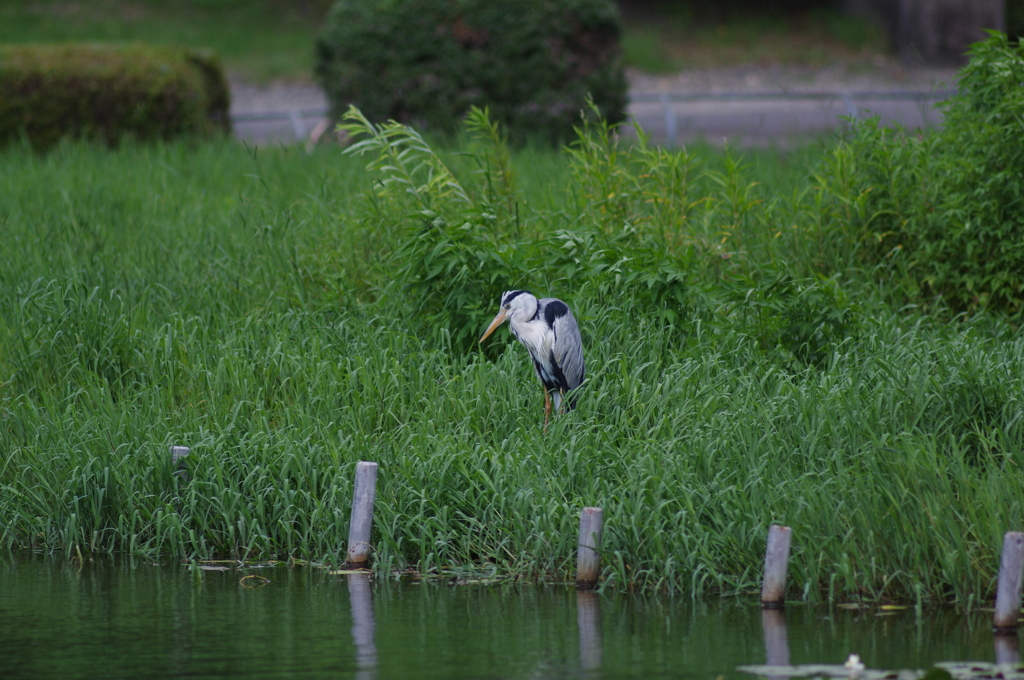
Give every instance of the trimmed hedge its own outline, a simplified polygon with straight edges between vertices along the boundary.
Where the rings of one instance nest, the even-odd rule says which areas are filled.
[[[25,134],[35,148],[46,149],[65,136],[86,136],[114,144],[125,135],[141,139],[164,139],[183,134],[207,134],[230,131],[228,85],[217,57],[210,52],[164,46],[71,44],[67,45],[0,45],[0,146]]]
[[[372,122],[392,120],[436,133],[454,133],[471,106],[488,107],[492,118],[501,122],[513,140],[540,138],[559,142],[570,138],[590,95],[608,121],[621,122],[628,102],[619,41],[621,30],[617,7],[611,0],[460,0],[442,3],[435,0],[338,0],[329,14],[326,27],[317,44],[317,75],[330,102],[333,118],[340,119],[350,104],[358,107]]]

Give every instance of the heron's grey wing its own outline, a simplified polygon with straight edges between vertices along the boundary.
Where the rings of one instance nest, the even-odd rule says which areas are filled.
[[[567,313],[554,319],[553,326],[555,338],[552,350],[557,364],[561,369],[570,390],[575,389],[584,381],[584,362],[580,332],[576,321],[571,312],[567,308]]]

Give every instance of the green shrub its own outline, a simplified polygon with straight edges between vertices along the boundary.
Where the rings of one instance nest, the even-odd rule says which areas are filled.
[[[993,31],[991,37],[972,46],[970,62],[960,73],[960,93],[944,104],[945,118],[942,130],[914,135],[881,127],[877,118],[857,124],[853,135],[834,150],[818,175],[825,223],[833,219],[845,232],[847,244],[856,248],[862,261],[870,265],[896,265],[889,269],[910,301],[929,303],[939,301],[955,314],[991,310],[1019,320],[1024,314],[1024,118],[1024,47],[1009,43],[1005,35]]]
[[[534,137],[560,141],[569,138],[589,95],[606,117],[613,121],[623,120],[627,94],[619,44],[620,26],[616,6],[608,0],[549,0],[436,2],[432,0],[380,0],[358,2],[339,0],[330,12],[326,29],[318,42],[316,73],[330,101],[334,118],[340,119],[349,105],[358,106],[371,122],[383,122],[390,119],[433,133],[453,133],[472,106],[487,107],[515,141]]]
[[[943,146],[931,156],[944,161],[934,169],[933,207],[922,221],[923,233],[917,256],[925,288],[941,296],[956,309],[992,308],[1019,317],[1024,313],[1024,117],[1024,45],[1010,46],[1005,35],[997,34],[971,48],[971,61],[960,73],[961,94],[947,105],[943,133],[935,138]]]
[[[8,143],[24,133],[35,148],[48,148],[65,136],[87,136],[113,144],[126,135],[141,139],[166,139],[179,134],[203,134],[230,130],[228,86],[217,58],[210,53],[185,49],[139,45],[76,45],[25,45],[0,47],[0,144]]]
[[[485,110],[471,109],[466,122],[472,144],[461,156],[475,158],[480,171],[461,179],[413,128],[394,122],[376,125],[353,107],[345,114],[342,127],[357,140],[346,152],[372,156],[368,168],[377,175],[367,201],[369,224],[387,222],[399,239],[391,259],[382,299],[402,300],[432,342],[463,354],[475,346],[503,289],[524,288],[539,292],[572,291],[572,298],[627,320],[634,327],[654,322],[670,337],[697,317],[705,327],[745,334],[764,352],[792,366],[824,365],[836,346],[859,332],[859,311],[834,279],[794,275],[783,258],[771,256],[780,209],[761,200],[755,183],[744,181],[745,165],[728,154],[722,171],[699,169],[694,155],[652,146],[640,127],[638,143],[622,143],[617,124],[586,120],[568,151],[571,194],[558,196],[559,215],[541,214],[525,209],[502,135]],[[396,225],[394,215],[406,217]]]

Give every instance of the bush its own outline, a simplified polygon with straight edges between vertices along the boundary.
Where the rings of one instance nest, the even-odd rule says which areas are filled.
[[[818,178],[823,192],[823,209],[845,226],[847,238],[868,265],[893,264],[897,279],[910,300],[927,303],[938,300],[955,313],[989,310],[1020,320],[1024,315],[1024,125],[1019,114],[1024,108],[1024,46],[1010,44],[1005,35],[993,31],[990,38],[971,47],[969,63],[960,73],[960,93],[946,103],[943,129],[918,136],[881,128],[877,118],[858,124],[851,138],[836,147]]]
[[[628,98],[619,45],[620,25],[616,7],[610,0],[549,0],[436,2],[432,0],[339,0],[330,12],[326,29],[317,44],[316,73],[330,101],[334,119],[340,119],[349,105],[356,105],[374,123],[391,119],[433,133],[453,133],[472,106],[487,106],[514,141],[535,137],[558,141],[569,139],[589,94],[604,116],[613,122],[623,119]]]
[[[346,152],[372,156],[368,167],[376,176],[366,204],[368,224],[387,223],[400,240],[385,268],[389,275],[380,299],[402,300],[433,345],[452,347],[457,353],[470,352],[493,313],[501,291],[519,287],[537,292],[572,291],[571,303],[585,299],[589,308],[575,308],[581,320],[592,308],[621,319],[633,328],[655,323],[668,338],[694,323],[724,333],[738,332],[751,338],[756,347],[791,367],[823,366],[838,345],[859,332],[859,311],[835,280],[793,274],[778,248],[777,223],[787,219],[777,204],[765,204],[756,184],[745,181],[745,165],[727,153],[722,171],[700,168],[695,155],[652,146],[639,125],[637,143],[623,143],[616,124],[586,120],[568,150],[571,189],[558,197],[558,215],[531,212],[518,189],[504,138],[485,110],[472,109],[466,121],[471,145],[459,156],[474,158],[480,170],[461,179],[414,129],[396,122],[375,125],[353,106],[341,126],[357,140]],[[395,223],[394,215],[405,215],[404,224]],[[484,353],[500,351],[485,345]]]
[[[166,139],[179,134],[207,134],[217,131],[229,131],[229,90],[218,59],[211,53],[186,49],[132,45],[28,45],[0,47],[0,146],[25,134],[33,147],[46,149],[65,136],[89,136],[113,144],[125,135],[140,139]]]

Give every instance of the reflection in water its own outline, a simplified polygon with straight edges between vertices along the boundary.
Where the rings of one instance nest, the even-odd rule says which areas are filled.
[[[485,677],[518,680],[629,678],[754,680],[735,668],[745,663],[770,665],[838,663],[857,652],[869,668],[927,668],[943,660],[993,661],[991,613],[935,609],[918,620],[912,612],[885,612],[792,606],[784,612],[761,611],[755,598],[707,598],[581,593],[570,587],[514,584],[453,586],[440,581],[372,580],[362,575],[340,576],[319,569],[262,565],[222,572],[193,572],[181,564],[156,565],[142,561],[87,561],[79,566],[57,559],[0,555],[0,676],[4,680],[102,678],[106,680],[158,678],[341,680],[474,680]],[[996,640],[995,659],[1019,658],[1019,638]],[[255,573],[271,580],[264,588],[245,588],[240,579]]]
[[[375,628],[371,584],[371,574],[347,574],[352,618],[352,636],[356,651],[357,678],[361,680],[372,680],[376,678],[377,654],[375,643]]]
[[[579,632],[579,647],[580,667],[584,672],[598,670],[602,664],[602,646],[600,600],[596,593],[589,591],[577,591],[577,620]]]
[[[788,638],[784,613],[782,609],[762,609],[762,624],[766,653],[766,666],[786,666],[790,665]]]
[[[1018,635],[1012,634],[1010,635],[994,635],[995,660],[997,664],[1010,664],[1015,665],[1021,663],[1020,645]]]

